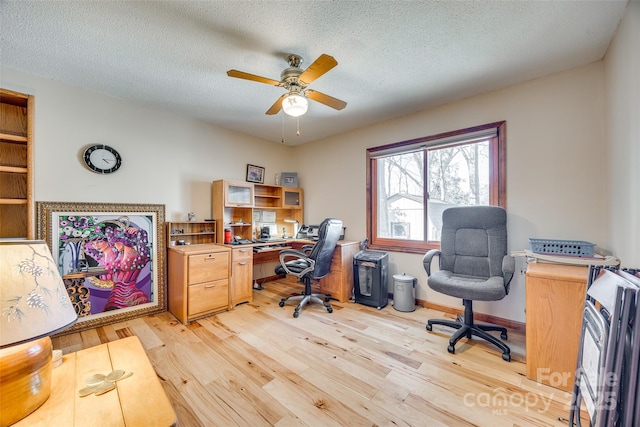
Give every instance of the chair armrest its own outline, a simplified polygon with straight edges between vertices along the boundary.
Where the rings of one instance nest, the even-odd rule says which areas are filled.
[[[427,273],[428,276],[432,275],[431,274],[431,262],[434,256],[438,256],[439,257],[441,253],[441,251],[436,249],[431,249],[433,250],[430,250],[424,255],[423,260],[423,264],[424,268]]]
[[[307,255],[311,252],[315,245],[313,244],[302,245],[301,251],[307,254]]]
[[[515,258],[509,255],[505,255],[503,258],[502,267],[503,273],[508,274],[513,274],[515,271]]]
[[[508,293],[509,288],[509,284],[513,277],[515,270],[515,257],[508,255],[504,255],[502,263],[502,268],[504,280],[505,287]]]
[[[315,268],[315,261],[307,256],[309,255],[304,252],[292,249],[285,249],[279,252],[279,258],[281,266],[285,270],[286,274],[291,274],[296,276],[301,277],[311,271]],[[294,258],[297,260],[302,260],[308,263],[309,267],[297,272],[289,269],[287,265],[287,259],[292,259],[290,258]]]

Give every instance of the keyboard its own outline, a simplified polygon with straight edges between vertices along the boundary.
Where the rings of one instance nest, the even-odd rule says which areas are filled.
[[[262,239],[257,239],[257,242],[262,243],[281,242],[286,240],[282,238],[260,238]]]

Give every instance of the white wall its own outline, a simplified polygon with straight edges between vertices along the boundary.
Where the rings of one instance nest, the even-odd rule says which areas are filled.
[[[352,132],[295,148],[297,160],[313,158],[316,163],[301,168],[301,181],[305,191],[306,220],[317,222],[327,215],[341,218],[347,226],[347,239],[360,240],[366,236],[365,148],[503,120],[507,120],[507,199],[509,251],[528,249],[528,237],[592,241],[601,246],[607,243],[605,221],[607,207],[596,197],[605,191],[606,166],[602,161],[606,149],[604,143],[604,116],[603,63],[598,63],[521,84]],[[390,275],[405,273],[418,278],[417,298],[454,307],[460,306],[461,302],[428,289],[426,274],[422,266],[422,255],[390,253]],[[510,296],[500,302],[475,304],[475,310],[518,321],[525,321],[524,277],[518,274],[512,283]],[[524,260],[519,258],[518,267],[525,267]]]
[[[291,168],[292,154],[288,146],[221,129],[207,124],[126,101],[94,93],[49,80],[4,68],[0,77],[0,87],[35,95],[35,201],[134,203],[165,204],[167,221],[185,221],[187,212],[195,211],[197,221],[211,217],[211,181],[222,178],[245,181],[247,163],[266,167],[265,183],[273,184],[275,173]],[[117,149],[123,157],[123,166],[116,173],[104,176],[95,174],[84,167],[81,156],[85,146],[96,143],[104,143]]]
[[[640,250],[638,216],[640,209],[640,175],[638,171],[640,99],[637,77],[640,73],[637,44],[640,39],[640,4],[632,1],[604,61],[415,114],[314,143],[292,148],[225,130],[176,115],[0,67],[0,87],[36,95],[35,144],[35,201],[50,201],[166,204],[167,221],[185,220],[187,211],[195,211],[199,220],[211,215],[211,181],[222,178],[244,181],[247,162],[266,167],[266,183],[272,183],[276,171],[299,171],[299,184],[305,191],[305,223],[313,224],[331,216],[344,220],[348,240],[362,240],[365,236],[365,149],[375,146],[506,119],[507,123],[507,203],[510,251],[527,248],[529,237],[588,240],[619,257],[625,265],[640,266]],[[461,302],[429,290],[420,255],[390,253],[390,276],[403,272],[418,278],[418,298],[454,307]],[[124,157],[123,168],[113,175],[101,176],[89,172],[82,164],[80,156],[85,145],[103,143],[116,147]],[[524,277],[516,275],[508,298],[494,303],[476,303],[476,311],[524,322]],[[521,257],[517,267],[525,267]]]
[[[610,172],[606,194],[610,195],[606,203],[610,206],[607,226],[609,244],[625,266],[639,268],[640,264],[640,77],[640,50],[638,46],[640,39],[640,1],[631,1],[605,58],[606,116],[606,126],[607,164]]]

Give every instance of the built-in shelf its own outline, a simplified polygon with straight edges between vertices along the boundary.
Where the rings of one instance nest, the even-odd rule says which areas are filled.
[[[0,238],[15,239],[33,239],[35,230],[33,192],[32,186],[33,164],[32,144],[33,134],[33,108],[34,102],[32,96],[11,91],[4,89],[0,89],[0,216],[2,220],[0,224]]]

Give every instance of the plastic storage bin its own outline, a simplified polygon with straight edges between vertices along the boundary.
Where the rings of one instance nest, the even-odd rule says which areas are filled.
[[[561,240],[537,239],[529,238],[531,252],[545,254],[568,255],[582,257],[593,257],[595,244],[584,241]]]
[[[393,304],[394,309],[405,312],[410,312],[415,311],[415,292],[416,280],[414,277],[404,274],[397,274],[393,276],[394,281]]]

